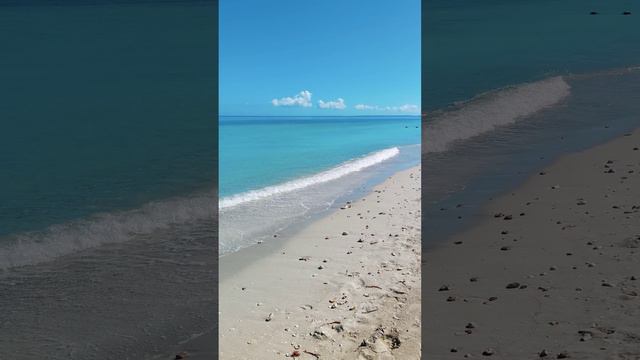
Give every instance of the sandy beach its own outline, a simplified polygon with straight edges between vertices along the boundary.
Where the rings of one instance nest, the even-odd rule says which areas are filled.
[[[517,189],[492,200],[477,214],[480,221],[424,255],[423,328],[425,357],[431,359],[490,358],[503,359],[640,359],[640,279],[640,180],[640,130],[580,153],[566,155],[528,180]],[[452,217],[457,216],[455,209],[448,209]]]
[[[310,224],[291,238],[257,245],[248,251],[221,258],[219,333],[220,359],[274,359],[290,357],[305,359],[419,359],[421,354],[420,335],[420,167],[416,167],[393,175],[364,198],[352,200],[327,216]]]

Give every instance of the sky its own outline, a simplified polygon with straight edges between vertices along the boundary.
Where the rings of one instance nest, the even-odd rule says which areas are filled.
[[[421,63],[420,42],[420,0],[272,0],[219,0],[219,114],[224,115],[304,116],[415,115],[420,114],[420,67]]]

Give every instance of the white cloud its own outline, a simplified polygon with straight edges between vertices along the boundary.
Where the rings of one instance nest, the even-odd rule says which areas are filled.
[[[413,104],[404,104],[399,107],[398,110],[402,112],[418,112],[420,111],[418,106]]]
[[[273,106],[295,106],[310,107],[312,106],[311,99],[312,93],[307,90],[303,90],[298,94],[293,97],[286,97],[278,99],[274,99],[271,101]]]
[[[355,109],[360,110],[375,110],[379,108],[378,106],[374,106],[363,104],[357,104],[356,106],[355,104]]]
[[[420,109],[417,105],[411,104],[406,104],[399,106],[387,106],[383,107],[376,105],[359,104],[355,105],[355,109],[363,111],[366,110],[376,110],[393,112],[414,113],[419,113]]]
[[[318,101],[318,106],[323,109],[337,109],[341,110],[346,108],[346,105],[343,98],[339,98],[335,101],[328,101],[326,102],[322,100]]]

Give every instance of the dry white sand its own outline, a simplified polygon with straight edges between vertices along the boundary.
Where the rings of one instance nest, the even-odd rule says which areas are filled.
[[[526,182],[522,187],[491,202],[483,211],[481,224],[451,238],[446,244],[424,255],[424,285],[423,298],[426,322],[423,326],[425,358],[433,359],[489,358],[504,359],[640,359],[640,212],[640,132],[636,132],[586,151],[566,156]]]
[[[310,225],[272,251],[226,275],[220,280],[219,295],[220,316],[219,333],[220,359],[276,359],[290,357],[305,359],[420,359],[420,168],[416,167],[394,175],[365,197],[351,203]],[[223,257],[221,268],[226,265]]]

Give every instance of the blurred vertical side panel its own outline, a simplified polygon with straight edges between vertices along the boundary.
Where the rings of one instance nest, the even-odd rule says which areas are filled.
[[[214,358],[217,351],[217,56],[217,1],[105,1],[25,1],[0,1],[0,276],[0,358],[22,359],[175,359],[188,354],[189,358]]]

